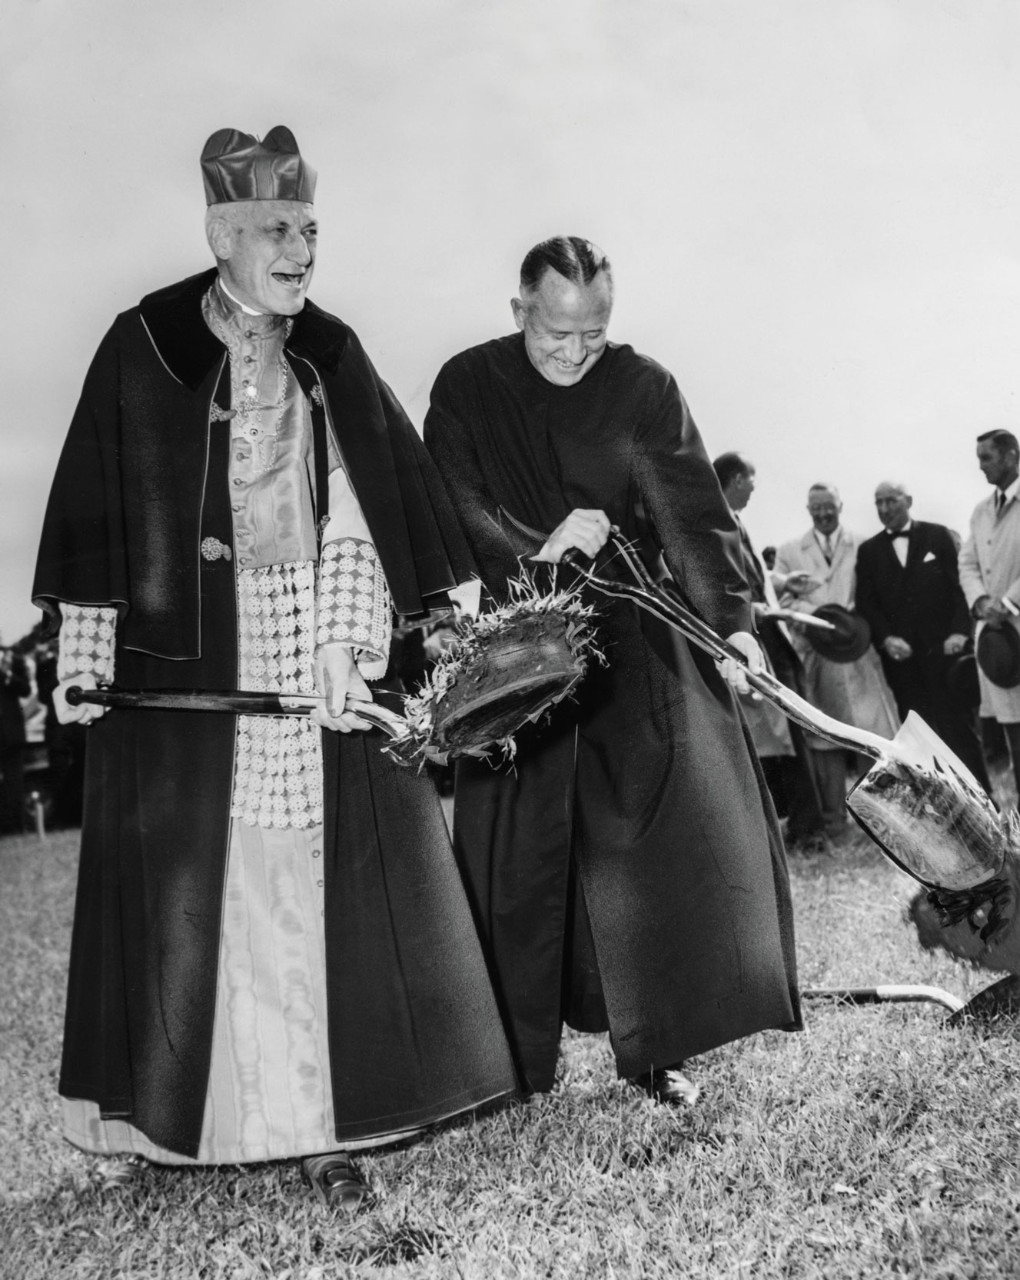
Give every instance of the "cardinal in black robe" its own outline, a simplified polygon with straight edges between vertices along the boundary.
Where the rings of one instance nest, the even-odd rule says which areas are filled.
[[[347,325],[305,300],[315,255],[314,178],[288,129],[276,128],[263,142],[229,129],[213,135],[202,156],[216,269],[160,290],[117,318],[92,362],[57,471],[43,532],[34,596],[60,626],[60,699],[68,686],[112,679],[127,687],[327,694],[316,721],[160,710],[115,710],[89,724],[83,833],[60,1082],[66,1135],[89,1151],[138,1154],[163,1163],[235,1163],[301,1155],[312,1186],[325,1196],[360,1203],[365,1185],[344,1152],[386,1141],[514,1090],[513,1068],[437,796],[431,781],[384,758],[378,736],[344,710],[345,689],[371,699],[365,678],[387,688],[386,654],[393,617],[427,619],[447,608],[446,590],[469,572],[469,560],[440,481],[413,428]]]

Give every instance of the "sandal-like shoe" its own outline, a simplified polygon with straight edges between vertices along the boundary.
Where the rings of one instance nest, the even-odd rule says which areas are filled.
[[[302,1158],[301,1164],[303,1177],[324,1205],[339,1207],[350,1213],[355,1213],[369,1195],[369,1187],[350,1153],[341,1151]]]

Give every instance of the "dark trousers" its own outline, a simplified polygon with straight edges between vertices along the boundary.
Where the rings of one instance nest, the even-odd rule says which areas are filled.
[[[762,770],[778,815],[787,818],[786,836],[789,842],[821,835],[824,830],[822,807],[812,759],[813,754],[806,745],[803,732],[800,727],[791,723],[790,728],[796,752],[794,756],[765,757],[761,759]]]
[[[915,652],[913,657],[901,662],[894,662],[882,651],[882,664],[902,720],[911,709],[922,717],[971,772],[986,792],[991,795],[991,787],[978,730],[976,711],[949,687],[948,678],[954,660],[939,651],[926,653]]]
[[[778,814],[787,818],[787,838],[791,841],[808,838],[821,834],[825,829],[820,781],[815,768],[816,753],[808,745],[804,730],[791,719],[789,728],[795,755],[791,757],[768,757],[761,760],[764,776]],[[765,619],[760,625],[760,638],[779,681],[803,696],[800,664],[774,619]]]

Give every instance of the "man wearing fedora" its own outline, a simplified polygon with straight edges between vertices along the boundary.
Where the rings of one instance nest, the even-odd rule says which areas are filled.
[[[981,716],[992,717],[1002,725],[1008,744],[1017,788],[1020,793],[1020,634],[1016,617],[1020,600],[1020,472],[1020,446],[1014,433],[1000,429],[980,434],[976,448],[978,464],[993,492],[976,505],[971,518],[969,535],[962,548],[959,561],[960,583],[972,616],[977,625],[975,641],[981,697]]]
[[[968,768],[987,792],[990,785],[975,723],[950,685],[953,665],[970,643],[971,623],[959,580],[957,551],[949,530],[941,525],[911,519],[912,496],[904,483],[884,480],[875,490],[875,505],[883,531],[861,543],[857,557],[856,609],[866,620],[902,719],[911,709],[921,716]]]
[[[474,902],[524,1086],[536,1092],[553,1088],[562,1025],[609,1034],[619,1074],[664,1104],[684,1103],[691,1092],[678,1068],[684,1059],[765,1028],[800,1026],[787,867],[775,814],[727,681],[747,687],[737,662],[716,665],[669,628],[627,602],[599,599],[596,627],[607,665],[592,664],[573,701],[559,703],[547,721],[518,734],[513,773],[471,759],[458,762],[454,842]],[[700,437],[673,377],[653,360],[607,338],[615,285],[606,254],[581,237],[555,237],[526,253],[511,308],[517,332],[475,346],[449,359],[433,384],[424,441],[441,467],[488,592],[501,604],[524,566],[547,582],[546,571],[573,548],[595,557],[616,524],[646,563],[671,578],[695,610],[759,666],[760,660],[733,522]],[[552,574],[562,585],[571,575],[564,566]]]
[[[857,538],[841,524],[842,500],[834,484],[818,483],[809,488],[807,505],[812,527],[802,536],[777,547],[775,579],[782,603],[792,604],[833,624],[835,631],[791,627],[796,648],[804,667],[805,695],[812,704],[840,721],[891,738],[900,726],[895,704],[863,619],[853,612]],[[846,829],[847,752],[813,735],[810,742],[821,794],[826,827],[831,836],[840,836]]]
[[[92,362],[59,464],[44,525],[34,596],[59,628],[60,718],[89,724],[85,810],[60,1083],[65,1136],[89,1152],[125,1154],[167,1164],[233,1164],[302,1156],[304,1175],[321,1198],[353,1208],[367,1189],[350,1151],[385,1144],[515,1088],[510,1057],[435,790],[427,779],[388,761],[345,698],[372,699],[367,681],[384,678],[393,615],[426,620],[446,608],[446,591],[469,574],[464,544],[435,471],[408,420],[348,326],[306,299],[316,257],[315,176],[287,128],[275,127],[263,140],[228,128],[211,135],[200,158],[214,268],[153,293],[116,319]],[[244,690],[323,697],[312,718],[70,706],[67,689],[112,682],[129,689]]]

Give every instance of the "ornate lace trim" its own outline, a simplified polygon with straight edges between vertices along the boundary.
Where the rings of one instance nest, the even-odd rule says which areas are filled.
[[[112,683],[114,675],[114,657],[116,609],[110,606],[83,606],[61,602],[61,623],[59,636],[57,677],[61,681],[85,673],[92,673],[98,683]]]
[[[249,690],[282,693],[315,693],[314,660],[315,572],[311,561],[240,571],[237,576],[239,635],[239,687]],[[266,828],[306,828],[322,821],[323,807],[321,729],[305,717],[239,716],[231,817]]]
[[[361,539],[346,538],[326,544],[321,556],[316,644],[341,643],[349,644],[355,649],[359,669],[366,678],[379,679],[386,671],[392,625],[392,606],[382,567],[372,543]]]

